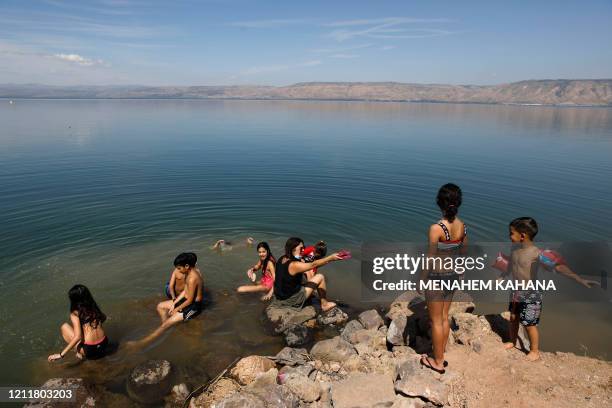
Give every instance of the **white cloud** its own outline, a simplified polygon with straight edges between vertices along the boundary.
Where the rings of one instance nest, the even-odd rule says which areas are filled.
[[[389,50],[394,49],[397,47],[393,45],[386,45],[382,47],[381,46],[381,50],[385,51]]]
[[[316,66],[322,64],[322,61],[318,60],[314,60],[310,61],[307,61],[296,65],[299,66],[307,66],[305,67],[312,66]]]
[[[104,64],[104,61],[100,59],[94,59],[86,58],[80,55],[76,54],[54,54],[53,57],[76,64],[82,66],[87,66],[100,65]]]
[[[347,59],[357,58],[360,55],[352,54],[348,54],[341,53],[337,54],[333,54],[329,56],[332,58]]]
[[[311,22],[311,20],[303,19],[270,19],[268,20],[242,21],[243,22],[233,22],[228,25],[242,28],[275,28],[279,27],[306,24]]]
[[[413,24],[434,23],[442,23],[450,21],[442,18],[430,19],[419,19],[403,17],[388,17],[390,18],[354,20],[340,21],[328,24],[325,26],[334,27],[344,27],[330,32],[327,36],[333,38],[336,42],[341,42],[357,38],[390,39],[409,39],[435,37],[453,34],[453,32],[446,30],[434,28],[426,28],[414,27]]]
[[[338,27],[361,26],[385,24],[395,24],[422,23],[443,23],[451,21],[445,18],[431,18],[425,19],[421,18],[399,17],[387,17],[389,18],[366,19],[362,19],[338,21],[330,23],[323,25],[330,27]]]
[[[323,48],[315,49],[311,50],[311,52],[324,54],[329,53],[345,53],[351,51],[367,48],[371,47],[374,45],[371,43],[366,43],[357,45],[353,46],[347,47]]]

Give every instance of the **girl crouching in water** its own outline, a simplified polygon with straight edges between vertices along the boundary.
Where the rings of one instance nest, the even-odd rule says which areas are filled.
[[[241,293],[258,292],[266,292],[266,294],[262,296],[261,300],[270,300],[273,294],[275,275],[275,265],[276,261],[267,242],[261,242],[257,244],[257,249],[259,260],[254,266],[247,271],[248,278],[255,283],[256,279],[256,272],[260,270],[263,272],[260,281],[251,285],[245,285],[237,288],[237,292]]]
[[[103,357],[107,354],[108,345],[108,341],[101,324],[106,320],[106,316],[100,309],[96,303],[87,287],[77,284],[71,288],[68,294],[70,301],[70,320],[71,324],[63,323],[61,327],[61,333],[63,338],[67,344],[63,350],[59,353],[50,355],[48,359],[50,362],[61,359],[72,349],[76,347],[76,356],[80,359],[97,359]]]

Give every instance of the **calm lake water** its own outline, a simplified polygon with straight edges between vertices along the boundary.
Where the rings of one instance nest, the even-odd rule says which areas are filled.
[[[322,102],[134,100],[19,100],[13,105],[0,99],[0,286],[3,295],[0,305],[0,384],[38,384],[52,376],[84,375],[118,389],[129,367],[149,357],[166,358],[177,364],[185,378],[197,381],[205,374],[214,375],[240,354],[273,354],[281,348],[281,339],[267,335],[260,321],[263,306],[255,296],[237,297],[232,289],[246,281],[244,271],[257,260],[255,250],[239,245],[221,254],[208,249],[217,238],[241,241],[247,236],[270,241],[278,254],[286,238],[297,234],[309,242],[324,238],[332,248],[358,248],[362,242],[424,241],[429,224],[440,218],[434,200],[439,185],[452,180],[465,191],[461,215],[468,225],[472,241],[507,241],[507,223],[516,216],[531,215],[539,221],[541,241],[609,241],[612,228],[612,109],[433,104]],[[141,353],[126,356],[120,353],[102,361],[79,365],[48,365],[45,356],[62,348],[58,327],[68,316],[67,290],[75,283],[86,284],[109,317],[106,328],[111,338],[122,341],[138,338],[159,324],[155,309],[177,252],[195,250],[214,303],[198,320],[178,328]],[[577,303],[543,309],[542,349],[571,351],[611,359],[611,304]],[[357,260],[326,267],[331,297],[338,298],[357,310],[369,307],[360,303],[360,266]],[[502,311],[505,306],[495,305],[484,312]]]

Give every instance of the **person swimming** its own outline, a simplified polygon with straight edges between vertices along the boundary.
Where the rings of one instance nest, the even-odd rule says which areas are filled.
[[[77,358],[81,359],[85,358],[91,360],[102,358],[108,353],[108,339],[103,329],[102,324],[106,321],[106,316],[100,309],[93,298],[88,288],[83,285],[77,284],[69,290],[68,295],[70,302],[70,318],[71,324],[63,323],[60,329],[63,339],[67,344],[60,353],[50,355],[47,360],[50,362],[64,358],[71,349],[75,348]]]
[[[224,251],[232,250],[233,246],[232,242],[222,239],[220,239],[215,242],[211,248],[211,249],[215,250]],[[252,247],[253,243],[255,242],[253,237],[247,237],[245,241],[246,246],[248,247]]]
[[[266,294],[262,296],[261,300],[270,300],[274,292],[275,268],[276,261],[267,242],[261,242],[257,244],[257,250],[259,258],[257,263],[247,271],[247,275],[254,284],[250,285],[244,285],[237,288],[238,293],[262,292],[266,292]],[[256,284],[256,272],[260,270],[262,271],[261,279]]]

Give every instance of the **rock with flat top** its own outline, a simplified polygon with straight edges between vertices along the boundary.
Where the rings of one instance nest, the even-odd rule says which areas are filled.
[[[389,407],[395,402],[395,395],[392,376],[381,374],[369,374],[355,373],[341,381],[332,383],[331,388],[331,395],[332,403],[334,408],[364,408],[369,407],[376,408]]]
[[[352,344],[344,340],[339,336],[334,337],[334,338],[317,342],[311,350],[310,355],[314,358],[323,361],[331,361],[342,362],[357,354],[355,349]]]
[[[306,324],[310,320],[315,319],[317,315],[315,308],[312,306],[307,306],[299,309],[287,307],[281,307],[273,303],[266,308],[265,313],[267,319],[270,323],[277,334],[283,333],[288,329],[294,326]]]

